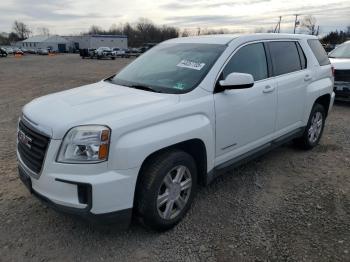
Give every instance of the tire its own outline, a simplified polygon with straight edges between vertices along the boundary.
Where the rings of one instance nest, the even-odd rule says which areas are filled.
[[[150,159],[146,165],[141,171],[140,176],[140,180],[137,186],[136,193],[136,209],[139,217],[144,225],[158,231],[162,231],[167,230],[173,227],[182,220],[190,207],[196,193],[197,185],[197,170],[194,159],[188,153],[178,150],[167,151]],[[159,203],[158,199],[164,200]]]
[[[112,60],[115,60],[115,57],[111,57]]]
[[[321,105],[316,103],[313,107],[310,114],[309,118],[308,123],[302,136],[299,138],[295,140],[296,145],[302,148],[307,150],[311,149],[316,146],[319,142],[322,136],[324,128],[326,115],[324,107]]]

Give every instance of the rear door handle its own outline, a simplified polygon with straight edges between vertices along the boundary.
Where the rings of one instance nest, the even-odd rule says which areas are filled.
[[[269,93],[274,91],[275,89],[275,87],[269,85],[265,86],[265,87],[263,91],[263,93]]]
[[[312,76],[308,75],[305,75],[304,80],[304,81],[308,81],[312,79]]]

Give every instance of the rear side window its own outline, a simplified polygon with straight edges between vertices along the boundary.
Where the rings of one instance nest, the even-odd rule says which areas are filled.
[[[252,75],[255,81],[256,81],[268,78],[268,71],[266,58],[265,51],[264,47],[262,43],[253,44],[247,45],[239,49],[233,56],[226,66],[223,71],[223,78],[226,79],[227,75],[234,72],[239,73],[247,73]]]
[[[274,74],[276,76],[293,72],[298,71],[302,69],[300,58],[296,43],[291,41],[278,41],[274,42],[270,42],[268,43],[272,61]]]
[[[307,41],[311,49],[319,63],[320,66],[322,66],[330,64],[330,62],[326,52],[320,42],[316,39],[309,39]]]

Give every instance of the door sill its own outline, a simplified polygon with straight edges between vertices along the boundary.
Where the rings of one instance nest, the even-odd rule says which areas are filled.
[[[211,183],[215,178],[231,170],[252,160],[270,151],[275,148],[280,146],[300,136],[304,133],[305,127],[300,127],[265,144],[243,154],[216,166],[212,170],[208,172],[206,182],[207,185]]]

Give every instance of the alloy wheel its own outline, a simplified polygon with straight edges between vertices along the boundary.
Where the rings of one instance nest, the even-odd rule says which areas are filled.
[[[191,174],[189,170],[186,166],[180,165],[170,170],[164,178],[161,185],[159,189],[157,200],[157,209],[160,216],[164,219],[169,220],[173,219],[180,214],[185,207],[189,199],[191,193],[192,183],[192,178]]]
[[[308,138],[311,143],[315,143],[318,139],[321,133],[323,125],[323,117],[321,112],[316,112],[313,116],[311,120],[311,123],[308,132]]]

